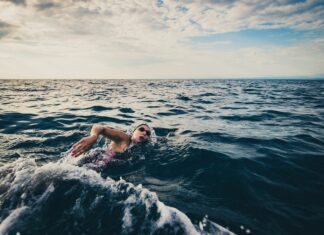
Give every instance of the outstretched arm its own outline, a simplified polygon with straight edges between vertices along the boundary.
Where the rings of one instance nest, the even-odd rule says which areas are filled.
[[[101,134],[106,137],[110,139],[118,145],[124,142],[128,142],[129,140],[129,136],[125,133],[121,131],[110,128],[99,124],[95,124],[92,128],[90,134],[90,136],[82,138],[81,140],[73,145],[72,156],[76,157],[89,150],[96,141]]]
[[[90,136],[94,136],[93,135],[97,137],[101,134],[106,137],[110,139],[116,143],[117,144],[119,144],[125,141],[127,141],[129,140],[129,136],[125,133],[119,130],[107,127],[104,126],[99,124],[95,124],[92,128],[90,134]]]

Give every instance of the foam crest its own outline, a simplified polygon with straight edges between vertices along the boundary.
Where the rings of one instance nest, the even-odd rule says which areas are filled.
[[[207,231],[204,226],[194,225],[186,215],[175,208],[169,207],[160,202],[156,194],[144,188],[140,185],[136,186],[122,179],[115,181],[110,178],[103,178],[97,171],[73,165],[63,161],[56,163],[50,163],[38,167],[33,159],[20,159],[0,168],[1,185],[5,185],[0,195],[2,202],[1,206],[2,214],[0,230],[0,234],[15,233],[26,230],[30,233],[40,233],[55,234],[58,228],[63,233],[71,232],[75,233],[81,231],[89,235],[94,228],[100,234],[114,233],[123,234],[172,234],[176,233],[187,234],[208,234],[210,230],[212,234],[231,234],[230,232],[211,222]]]

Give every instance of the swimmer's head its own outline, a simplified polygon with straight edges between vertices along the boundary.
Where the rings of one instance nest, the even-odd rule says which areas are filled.
[[[131,138],[132,142],[139,143],[144,143],[149,142],[151,138],[152,132],[151,128],[146,124],[141,124],[134,128]]]

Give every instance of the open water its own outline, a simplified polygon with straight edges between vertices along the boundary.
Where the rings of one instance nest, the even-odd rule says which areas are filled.
[[[0,88],[0,234],[189,234],[324,234],[324,80],[69,80],[1,80]],[[125,163],[96,171],[87,167],[69,162],[68,151],[73,143],[88,135],[92,125],[98,123],[123,130],[142,122],[147,122],[154,128],[158,136],[167,136],[170,132],[175,134],[165,140],[134,153]],[[104,147],[104,139],[93,147],[98,149]]]

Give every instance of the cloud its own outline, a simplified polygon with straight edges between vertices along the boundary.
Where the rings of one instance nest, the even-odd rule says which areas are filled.
[[[5,1],[10,2],[17,5],[26,5],[26,0],[2,0]]]
[[[0,39],[8,35],[9,35],[9,34],[11,31],[13,27],[13,25],[7,23],[0,20]]]
[[[167,71],[175,76],[181,76],[170,70],[181,70],[187,73],[210,75],[215,74],[226,75],[249,74],[254,72],[258,74],[275,72],[292,73],[294,63],[301,65],[298,61],[287,57],[294,51],[294,56],[300,55],[307,58],[299,68],[310,73],[310,68],[317,71],[311,64],[316,64],[324,50],[319,44],[311,43],[317,50],[313,51],[316,56],[312,59],[306,51],[306,47],[298,45],[298,49],[292,49],[296,43],[282,47],[271,47],[273,50],[249,46],[245,48],[241,48],[235,44],[239,41],[230,39],[188,45],[189,38],[223,35],[227,33],[243,31],[249,29],[259,30],[276,29],[287,29],[305,33],[314,32],[312,39],[317,40],[323,36],[324,18],[324,7],[321,1],[310,0],[304,1],[295,1],[285,0],[281,1],[259,0],[242,1],[226,0],[161,0],[157,1],[145,0],[127,0],[123,1],[113,0],[108,1],[104,0],[40,0],[12,1],[0,1],[0,42],[3,48],[0,52],[4,53],[9,57],[15,56],[20,57],[21,64],[29,64],[33,59],[38,62],[45,61],[47,57],[51,57],[51,64],[59,63],[63,70],[69,71],[68,65],[74,69],[80,67],[80,73],[86,70],[86,65],[96,68],[87,70],[93,72],[100,71],[107,71],[105,67],[109,68],[116,76],[120,76],[119,69],[127,70],[129,74],[142,74],[146,73],[156,76],[163,74]],[[274,62],[271,72],[266,63],[274,61],[281,51],[287,51],[286,61],[280,60],[283,65]],[[255,69],[253,65],[258,58],[262,63]],[[232,63],[224,63],[221,58],[225,58]],[[238,54],[246,60],[240,60],[236,58]],[[72,61],[78,61],[81,67]],[[53,68],[47,71],[55,72]],[[199,72],[196,67],[200,66]],[[57,62],[53,62],[57,57]]]
[[[38,15],[44,23],[48,20],[50,28],[53,17],[55,18],[57,27],[73,32],[104,33],[118,35],[127,31],[137,34],[136,31],[160,34],[167,33],[183,38],[193,36],[199,36],[218,33],[235,32],[248,29],[289,28],[299,30],[323,29],[324,25],[324,5],[319,1],[310,0],[304,1],[284,1],[256,0],[252,1],[216,0],[201,0],[191,1],[187,0],[177,1],[170,0],[158,1],[145,0],[141,1],[130,0],[126,1],[111,1],[97,0],[89,1],[85,0],[45,1],[29,0],[28,2],[21,0],[11,0],[10,2],[17,4],[24,4],[26,9],[20,9],[24,14],[19,15],[19,10],[16,10],[16,21],[20,21],[18,26],[25,27],[24,32],[29,26],[29,22],[37,21],[35,9]]]
[[[0,22],[0,28],[7,28],[11,27],[11,25],[5,22],[1,21]]]
[[[37,10],[41,11],[50,9],[54,8],[58,8],[62,5],[60,3],[54,2],[40,2],[38,3],[37,3],[34,5]]]

